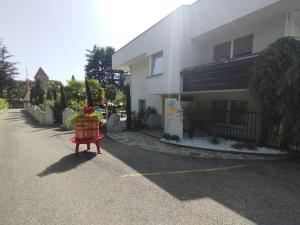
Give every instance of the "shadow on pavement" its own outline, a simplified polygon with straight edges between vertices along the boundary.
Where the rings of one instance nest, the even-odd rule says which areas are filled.
[[[82,164],[94,158],[97,154],[92,152],[87,151],[83,151],[78,154],[79,155],[71,154],[67,155],[62,158],[57,162],[53,164],[48,167],[43,171],[41,173],[37,174],[39,177],[43,177],[49,175],[49,174],[65,172],[75,168],[81,164]]]
[[[115,142],[108,138],[100,144],[107,152],[125,163],[139,173],[140,175],[132,177],[129,176],[121,179],[138,179],[138,177],[145,177],[158,186],[169,193],[180,201],[189,201],[197,199],[208,199],[215,204],[223,205],[227,210],[237,212],[240,216],[250,220],[257,224],[300,224],[299,204],[300,200],[299,190],[300,186],[300,164],[292,163],[288,161],[258,161],[229,160],[215,159],[192,158],[168,155],[140,150],[134,147],[125,146]],[[196,169],[215,168],[229,167],[244,164],[250,164],[250,166],[225,170],[220,170],[212,172],[186,173],[182,173],[169,175],[163,174],[158,174],[168,171],[184,171]],[[142,173],[158,173],[152,176],[145,175]]]

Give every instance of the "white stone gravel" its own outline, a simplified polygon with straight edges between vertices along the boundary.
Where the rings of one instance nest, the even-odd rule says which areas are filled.
[[[287,153],[287,152],[278,149],[263,147],[258,147],[254,149],[253,150],[244,148],[240,149],[236,149],[232,147],[232,145],[238,143],[237,141],[222,139],[224,138],[219,138],[220,143],[218,144],[214,144],[210,142],[211,137],[194,137],[193,139],[187,138],[189,137],[184,137],[182,141],[167,140],[163,138],[161,139],[163,142],[175,144],[182,146],[199,148],[204,149],[214,150],[221,151],[231,151],[239,153],[243,153],[264,154],[270,154],[275,155],[273,154],[283,155]]]
[[[140,132],[124,131],[123,132],[113,133],[107,133],[108,136],[118,142],[128,146],[133,146],[145,150],[164,153],[176,155],[197,157],[210,158],[236,159],[246,159],[255,160],[259,159],[268,160],[283,158],[287,157],[289,155],[281,154],[272,154],[266,156],[266,154],[262,155],[256,154],[244,154],[237,151],[233,152],[233,151],[228,152],[224,151],[216,151],[209,149],[204,149],[187,147],[182,145],[180,146],[176,141],[168,143],[160,141],[158,138],[155,138]]]

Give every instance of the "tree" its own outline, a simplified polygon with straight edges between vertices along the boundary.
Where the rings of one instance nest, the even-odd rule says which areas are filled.
[[[109,102],[113,102],[115,100],[117,93],[117,89],[115,85],[114,84],[110,84],[106,86],[105,90],[106,106],[106,121],[108,121],[108,104]]]
[[[52,98],[52,94],[50,88],[48,88],[46,94],[46,98],[47,100],[51,100]]]
[[[90,79],[86,82],[88,82],[88,85],[90,89],[92,98],[93,99],[93,103],[99,104],[100,100],[99,97],[100,87],[99,82],[95,79]]]
[[[63,85],[61,83],[60,86],[61,99],[60,100],[63,111],[66,107],[67,109],[67,102],[65,94]]]
[[[71,80],[67,82],[67,86],[65,88],[66,98],[67,96],[68,101],[72,101],[73,100],[78,102],[84,99],[85,99],[84,88],[84,82],[73,79],[73,76]]]
[[[117,93],[117,89],[115,85],[111,84],[110,84],[106,86],[106,93],[105,93],[107,101],[113,102],[115,100]]]
[[[87,103],[88,106],[93,107],[94,105],[91,91],[89,85],[87,78],[86,76],[85,81],[85,87],[86,91]]]
[[[49,88],[51,92],[52,96],[54,100],[55,101],[56,101],[58,97],[58,93],[60,92],[60,86],[61,82],[60,81],[52,80],[51,80],[49,84]]]
[[[119,105],[125,104],[126,102],[126,97],[123,92],[119,91],[118,90],[115,98],[114,103],[114,104]]]
[[[6,87],[6,97],[9,99],[20,99],[24,97],[25,92],[27,89],[27,85],[26,81],[11,79],[6,82],[7,86]],[[26,90],[25,88],[26,86]]]
[[[8,86],[9,82],[14,79],[15,75],[19,74],[17,73],[16,62],[12,62],[8,60],[12,57],[14,56],[10,55],[6,47],[6,46],[3,45],[1,41],[0,42],[0,97],[3,97],[4,91]]]
[[[44,95],[45,93],[41,86],[41,82],[40,79],[37,79],[35,84],[31,90],[30,97],[30,103],[34,105],[39,105],[43,104],[44,100]]]
[[[291,37],[285,37],[278,40],[272,44],[265,50],[261,54],[257,59],[251,71],[252,75],[250,85],[250,91],[259,103],[262,112],[265,118],[272,122],[275,126],[279,127],[278,132],[282,145],[285,146],[300,134],[300,59],[300,41],[297,40]]]
[[[129,129],[132,129],[132,123],[131,106],[131,101],[130,90],[130,86],[128,85],[126,85],[124,89],[124,93],[126,98],[126,102],[125,106],[127,119],[126,121],[128,130]]]
[[[88,79],[97,79],[101,85],[103,87],[104,87],[108,84],[116,84],[119,89],[123,90],[124,82],[126,74],[127,75],[124,71],[118,70],[113,70],[112,67],[112,56],[116,50],[112,47],[101,47],[101,48],[95,45],[94,46],[92,50],[87,50],[88,53],[86,55],[87,59],[87,63],[85,67],[85,69],[86,75]]]

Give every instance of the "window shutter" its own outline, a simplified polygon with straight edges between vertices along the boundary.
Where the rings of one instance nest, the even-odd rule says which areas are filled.
[[[230,58],[231,44],[230,40],[229,42],[226,42],[215,46],[214,49],[214,59],[217,60]]]
[[[241,56],[245,55],[252,54],[253,42],[253,36],[252,34],[247,36],[234,40],[233,49],[233,55],[234,57]]]

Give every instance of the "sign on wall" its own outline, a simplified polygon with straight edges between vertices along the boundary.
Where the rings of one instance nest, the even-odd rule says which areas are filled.
[[[165,115],[164,128],[164,132],[169,134],[172,135],[178,135],[181,140],[183,136],[183,110],[177,99],[173,98],[166,98],[165,101]]]

